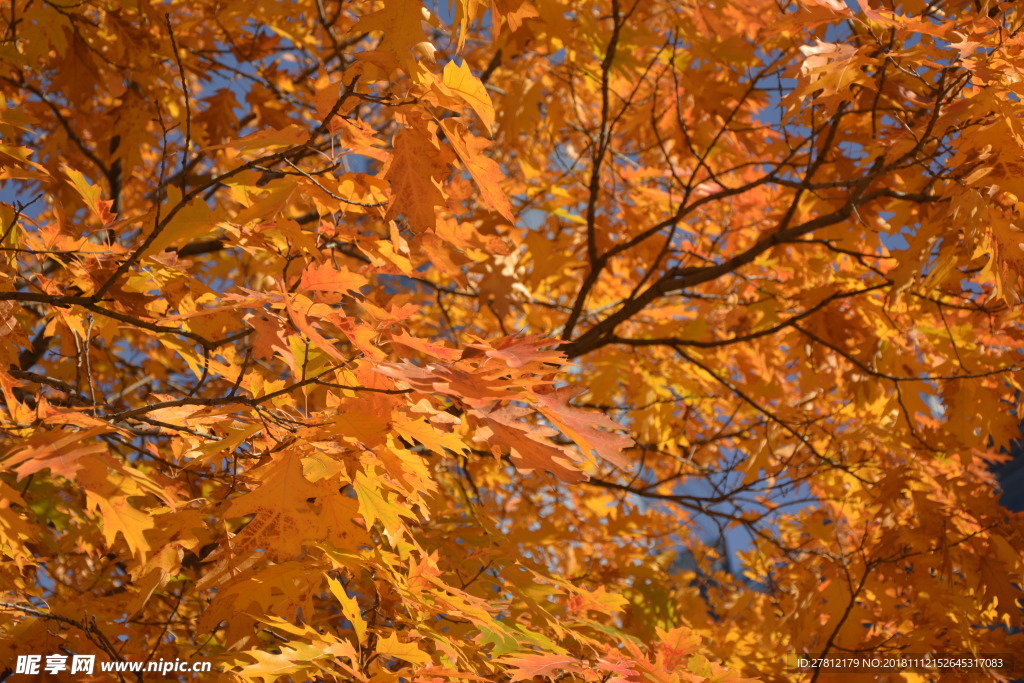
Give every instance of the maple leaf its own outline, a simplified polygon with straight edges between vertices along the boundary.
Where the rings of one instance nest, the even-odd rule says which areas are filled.
[[[394,496],[386,491],[381,490],[381,486],[373,476],[360,472],[356,476],[352,484],[359,502],[359,509],[366,521],[367,528],[371,526],[379,520],[392,537],[399,535],[405,527],[402,517],[415,519],[415,515],[409,510],[396,502]]]
[[[224,551],[213,554],[206,559],[216,561],[216,565],[203,579],[204,583],[211,583],[223,577],[223,573],[242,566],[258,552],[277,560],[298,556],[305,546],[328,540],[343,548],[357,548],[370,542],[367,536],[356,520],[358,507],[356,500],[338,493],[338,489],[327,481],[312,483],[304,476],[301,460],[292,454],[277,458],[257,472],[260,482],[254,490],[233,500],[222,514],[227,519],[253,515],[252,521],[247,524]]]
[[[538,10],[530,0],[492,0],[492,6],[496,15],[500,15],[507,23],[511,31],[515,32],[521,27],[526,20],[539,16]],[[500,30],[500,23],[496,23],[495,27],[496,32]]]
[[[367,279],[359,274],[350,271],[337,269],[326,263],[319,266],[312,265],[303,271],[299,286],[300,291],[318,291],[344,293],[356,292],[367,284]]]
[[[427,393],[436,393],[456,397],[462,402],[472,406],[486,405],[497,399],[508,398],[516,393],[513,389],[495,377],[454,366],[450,367],[435,364],[419,367],[407,362],[402,363],[383,365],[376,369],[380,374],[397,379],[419,391]]]
[[[433,136],[420,129],[405,127],[395,135],[393,142],[394,151],[383,177],[391,183],[392,197],[388,205],[386,218],[392,218],[402,213],[414,229],[423,230],[434,227],[436,220],[436,207],[443,206],[446,201],[440,180],[447,176],[446,164],[439,160],[439,146]]]
[[[578,661],[574,657],[552,654],[537,654],[531,655],[506,656],[500,660],[503,664],[507,666],[511,681],[517,681],[529,679],[535,676],[551,676],[556,673],[577,673],[583,670]]]
[[[47,468],[54,474],[73,479],[82,466],[81,459],[104,452],[104,448],[92,438],[107,431],[105,427],[95,426],[87,430],[63,433],[57,432],[49,439],[37,444],[29,443],[11,455],[6,464],[21,477],[28,476]]]
[[[576,442],[587,456],[592,451],[604,459],[624,469],[629,467],[629,462],[621,452],[625,449],[631,447],[634,443],[631,437],[613,432],[621,427],[603,413],[582,410],[569,404],[570,400],[581,391],[569,387],[545,393],[536,393],[539,411],[564,433]]]
[[[660,645],[659,660],[663,668],[668,671],[675,670],[686,657],[693,653],[698,651],[701,644],[701,638],[685,627],[678,627],[667,631],[659,631]]]
[[[850,12],[849,8],[844,0],[802,0],[802,4],[827,8],[835,12],[846,13]]]
[[[552,442],[549,438],[557,434],[555,430],[538,425],[532,425],[518,419],[530,413],[526,408],[505,407],[482,410],[471,410],[470,414],[479,419],[482,427],[477,434],[477,439],[490,442],[492,454],[499,455],[503,444],[510,449],[512,462],[519,468],[528,471],[535,470],[548,471],[563,481],[574,483],[586,480],[588,476],[575,465],[575,458],[571,451]]]
[[[284,294],[285,307],[291,320],[297,328],[305,334],[315,346],[326,353],[341,364],[346,364],[349,360],[337,350],[332,342],[323,337],[312,325],[307,314],[313,308],[313,304],[306,305],[303,310],[293,303],[291,294]]]
[[[415,440],[434,452],[443,454],[446,450],[456,453],[463,453],[469,449],[456,435],[443,432],[426,420],[421,419],[405,422],[400,422],[395,424],[396,431],[406,438]]]
[[[367,632],[367,624],[363,617],[357,601],[349,595],[337,580],[328,576],[327,579],[329,588],[331,592],[338,600],[342,607],[345,618],[351,622],[359,643],[362,644],[366,642]]]
[[[993,466],[1019,456],[1024,252],[1024,138],[1018,5],[941,1],[870,7],[837,0],[595,3],[459,0],[435,16],[418,0],[359,2],[193,0],[139,22],[137,3],[14,2],[5,22],[0,108],[0,661],[28,652],[84,652],[128,662],[221,659],[228,676],[242,680],[438,681],[469,680],[736,681],[800,676],[769,653],[788,651],[1018,652],[1024,521],[1003,508]],[[1007,667],[977,672],[985,681],[1013,678]],[[739,551],[722,530],[750,540]]]
[[[414,642],[402,642],[394,632],[386,637],[378,638],[376,647],[379,654],[385,657],[394,657],[415,664],[425,664],[431,662],[431,656],[422,650]]]
[[[836,112],[841,102],[849,97],[848,90],[852,84],[863,84],[869,81],[863,72],[859,60],[859,50],[854,46],[838,43],[827,43],[817,39],[815,45],[804,45],[799,48],[805,59],[799,70],[807,85],[798,92],[802,93],[817,93],[818,100],[826,107],[828,112]]]
[[[72,185],[98,219],[101,226],[106,226],[114,222],[116,215],[111,213],[112,201],[100,199],[102,192],[101,188],[89,183],[82,173],[66,165],[62,169],[63,173],[70,180]]]
[[[457,350],[426,341],[412,336],[404,332],[392,335],[392,342],[444,361],[455,361],[463,355]]]
[[[445,65],[443,72],[443,83],[465,101],[480,118],[489,133],[491,133],[494,125],[495,113],[493,105],[483,83],[473,75],[465,61],[458,65],[453,60]]]
[[[486,203],[508,221],[514,222],[513,209],[500,185],[503,175],[497,163],[482,154],[490,143],[469,133],[461,122],[456,119],[447,119],[442,122],[442,126],[456,154],[476,182]]]
[[[418,46],[429,42],[422,26],[426,11],[418,0],[387,0],[381,9],[360,19],[352,28],[351,32],[382,31],[383,36],[378,50],[388,54],[393,67],[401,67],[409,71],[416,69],[412,57],[414,49]]]
[[[481,343],[467,345],[467,348],[480,349],[489,357],[502,360],[511,368],[518,370],[524,369],[545,370],[545,365],[558,367],[563,365],[566,361],[565,354],[557,349],[557,345],[552,340],[539,335],[525,337],[509,337],[498,340],[496,345]]]
[[[246,314],[243,319],[246,323],[255,330],[253,349],[255,358],[268,360],[273,357],[277,349],[284,349],[288,347],[286,338],[287,334],[286,328],[281,318],[266,311]]]
[[[92,456],[79,463],[79,470],[75,475],[85,491],[87,501],[98,510],[103,521],[102,530],[107,544],[113,546],[117,535],[121,533],[130,550],[143,561],[152,549],[145,533],[155,527],[153,516],[133,505],[130,500],[133,494],[140,493],[132,485],[112,469],[102,457]]]

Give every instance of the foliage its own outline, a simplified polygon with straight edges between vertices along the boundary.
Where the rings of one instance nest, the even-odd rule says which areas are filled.
[[[5,202],[0,205],[0,667],[22,652],[85,652],[116,660],[211,658],[238,680],[718,681],[799,679],[784,653],[1020,652],[1023,521],[1000,507],[990,466],[1018,431],[1024,273],[1024,14],[1015,2],[946,0],[848,4],[834,0],[457,0],[451,8],[412,1],[7,0],[0,46],[0,168]]]

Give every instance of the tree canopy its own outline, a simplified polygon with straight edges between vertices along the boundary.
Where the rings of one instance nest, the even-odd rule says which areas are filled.
[[[992,467],[1018,432],[1024,339],[1024,12],[1018,3],[987,0],[456,0],[450,5],[432,0],[7,0],[0,22],[0,680],[18,653],[90,653],[112,661],[206,660],[235,680],[668,682],[825,679],[823,670],[796,671],[790,654],[1023,652],[1024,519],[1000,507]],[[937,671],[902,671],[888,680],[936,680]],[[972,671],[965,680],[1001,680],[1009,671]]]

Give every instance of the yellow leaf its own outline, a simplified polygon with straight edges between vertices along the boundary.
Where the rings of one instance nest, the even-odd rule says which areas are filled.
[[[468,65],[464,60],[459,67],[452,60],[444,68],[442,76],[443,83],[467,103],[480,118],[486,127],[489,134],[493,133],[493,126],[495,118],[495,111],[484,85],[470,70]]]
[[[112,545],[118,532],[122,534],[129,547],[133,553],[144,559],[151,547],[146,539],[144,532],[155,527],[155,521],[152,515],[134,508],[129,502],[127,497],[108,497],[87,491],[87,499],[98,508],[103,521],[103,534],[108,545]]]
[[[363,618],[357,601],[353,597],[349,596],[344,587],[335,579],[329,576],[327,578],[329,589],[342,606],[342,612],[345,617],[352,625],[360,644],[365,644],[367,633],[367,624]]]
[[[377,646],[377,652],[383,656],[397,658],[415,664],[426,664],[432,661],[430,655],[424,652],[414,643],[410,643],[402,642],[398,640],[397,634],[393,633],[387,637],[378,639]]]
[[[370,476],[363,472],[358,472],[355,477],[353,484],[359,503],[359,510],[364,517],[368,528],[377,521],[380,521],[391,536],[395,537],[404,527],[401,517],[415,518],[411,512],[395,503],[383,493]]]

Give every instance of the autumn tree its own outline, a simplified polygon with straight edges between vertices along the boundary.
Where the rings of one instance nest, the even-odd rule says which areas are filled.
[[[89,653],[105,661],[213,660],[216,679],[384,681],[637,681],[824,680],[823,671],[797,671],[787,654],[1020,653],[1023,520],[1001,508],[990,468],[1018,432],[1024,339],[1024,13],[1018,3],[987,0],[503,0],[421,4],[420,0],[6,0],[0,13],[0,679],[12,674],[16,654]],[[1000,680],[1008,669],[888,673],[889,680]]]

